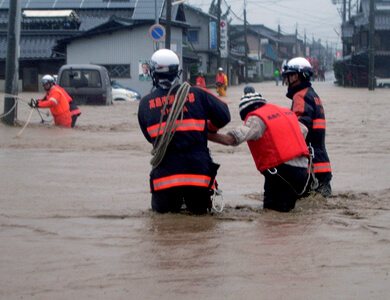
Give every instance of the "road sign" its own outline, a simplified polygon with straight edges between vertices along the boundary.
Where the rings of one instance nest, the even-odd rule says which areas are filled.
[[[156,42],[162,41],[165,37],[165,29],[162,25],[158,24],[155,24],[151,26],[149,30],[149,35],[152,40]]]

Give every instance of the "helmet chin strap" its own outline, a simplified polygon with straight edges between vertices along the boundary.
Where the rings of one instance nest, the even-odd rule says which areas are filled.
[[[287,75],[286,81],[287,81],[289,87],[293,87],[291,86],[299,79],[297,79],[293,82],[291,82],[291,79],[292,75]],[[295,72],[294,76],[296,74]]]
[[[153,85],[156,87],[160,87],[163,89],[169,89],[173,86],[180,80],[180,76],[182,72],[180,69],[172,81],[167,78],[158,78],[158,76],[155,78],[152,74],[153,81]]]

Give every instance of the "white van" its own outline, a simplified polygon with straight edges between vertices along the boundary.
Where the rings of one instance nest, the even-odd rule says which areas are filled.
[[[69,64],[61,67],[58,73],[58,77],[57,84],[66,90],[66,91],[73,99],[76,104],[104,104],[109,105],[113,103],[112,99],[111,82],[107,69],[102,66],[90,64]]]

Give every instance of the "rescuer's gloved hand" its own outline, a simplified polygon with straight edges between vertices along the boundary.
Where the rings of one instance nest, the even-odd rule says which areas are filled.
[[[32,108],[37,108],[38,106],[38,101],[33,99],[31,99],[30,103],[27,104]]]

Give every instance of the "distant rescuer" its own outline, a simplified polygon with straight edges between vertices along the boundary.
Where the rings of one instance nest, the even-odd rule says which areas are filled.
[[[226,92],[228,84],[228,80],[226,75],[223,72],[223,68],[219,67],[218,69],[218,73],[216,77],[216,84],[217,92],[219,95],[220,96],[226,96]]]
[[[160,49],[151,56],[151,73],[155,90],[141,99],[138,112],[138,119],[140,127],[145,137],[153,146],[152,169],[150,175],[151,202],[152,210],[161,213],[171,212],[176,213],[180,211],[184,202],[189,212],[196,214],[204,214],[211,206],[210,197],[219,165],[213,162],[207,146],[208,132],[216,132],[230,121],[230,114],[227,104],[207,90],[195,87],[190,87],[188,83],[178,84],[180,74],[178,57],[173,51],[166,49]]]
[[[196,86],[199,87],[206,88],[206,84],[205,79],[203,75],[203,71],[201,70],[199,70],[199,73],[197,78],[196,79]]]
[[[298,57],[290,60],[284,67],[282,76],[286,78],[286,82],[288,89],[286,96],[292,100],[292,105],[291,109],[297,115],[299,122],[303,124],[308,130],[306,138],[306,142],[310,150],[313,150],[314,175],[318,181],[318,185],[314,184],[316,180],[312,180],[313,184],[311,189],[325,197],[330,196],[332,192],[330,183],[332,176],[331,164],[328,156],[325,144],[326,124],[324,108],[322,102],[317,94],[312,87],[310,79],[313,74],[312,65],[304,58]]]
[[[60,87],[55,85],[55,79],[50,75],[44,75],[41,81],[43,86],[46,91],[46,97],[41,100],[36,100],[32,99],[29,105],[33,108],[50,108],[51,113],[54,119],[55,125],[63,126],[71,129],[72,121],[70,111],[69,100],[65,91]]]
[[[291,110],[267,103],[260,93],[255,93],[253,88],[247,86],[243,91],[247,93],[242,96],[239,105],[240,116],[244,124],[231,131],[226,134],[214,133],[216,134],[209,134],[209,140],[222,144],[237,146],[243,142],[247,141],[250,150],[257,168],[265,177],[264,190],[264,209],[282,212],[288,212],[295,207],[296,201],[304,191],[307,181],[307,171],[309,152],[307,147],[296,116]]]

